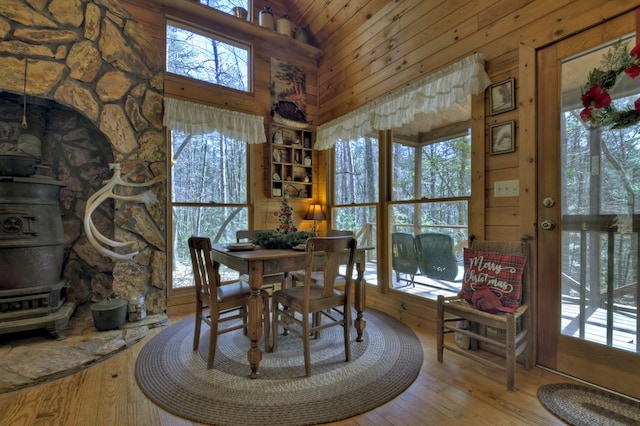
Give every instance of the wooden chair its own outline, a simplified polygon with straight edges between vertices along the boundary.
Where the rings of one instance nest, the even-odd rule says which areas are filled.
[[[306,244],[305,279],[304,285],[280,290],[273,293],[273,328],[274,332],[273,351],[277,350],[279,326],[303,340],[306,377],[311,375],[310,336],[317,338],[319,331],[332,326],[342,326],[344,331],[345,358],[347,362],[351,360],[350,341],[351,311],[350,300],[356,242],[355,237],[317,237],[309,238]],[[336,291],[334,287],[336,279],[339,275],[339,266],[344,263],[340,258],[348,249],[348,259],[344,277],[345,283],[345,291]],[[323,278],[314,285],[311,274],[318,270],[323,270]],[[314,322],[309,322],[312,315]],[[323,322],[320,318],[329,320]]]
[[[269,289],[274,292],[276,285],[280,286],[281,289],[286,287],[288,273],[278,273],[276,274],[263,275],[263,289]],[[253,242],[257,237],[260,230],[238,230],[236,233],[236,241],[239,243],[245,241]],[[241,274],[239,278],[242,282],[248,282],[249,278],[247,274]]]
[[[345,230],[329,229],[327,232],[327,237],[350,236],[354,237],[355,236],[354,232],[349,230]],[[299,283],[303,283],[305,279],[304,271],[297,271],[291,274],[292,286],[296,286]],[[312,276],[312,281],[314,284],[322,279],[322,273],[316,271]],[[336,286],[343,290],[344,284],[344,276],[338,275],[337,282]]]
[[[444,348],[490,367],[497,367],[506,371],[506,387],[509,392],[515,391],[515,377],[517,356],[522,355],[525,368],[530,370],[532,354],[531,331],[531,312],[527,303],[531,293],[529,273],[529,256],[530,252],[529,236],[524,236],[521,241],[487,241],[471,240],[471,248],[478,251],[508,254],[521,254],[527,256],[522,279],[522,302],[516,312],[493,314],[476,309],[473,304],[458,296],[445,297],[440,294],[437,299],[437,360],[442,363]],[[459,336],[464,336],[470,339],[470,349],[464,349],[454,344],[445,343],[444,335],[448,333],[455,333]],[[480,342],[487,345],[487,349],[497,349],[501,356],[484,357],[476,351]],[[496,336],[488,336],[486,332],[487,326],[497,331]]]
[[[192,262],[196,291],[196,311],[193,350],[197,350],[199,346],[201,327],[203,320],[210,328],[209,350],[207,361],[207,369],[213,368],[218,335],[243,328],[247,334],[247,308],[249,300],[250,288],[246,282],[236,281],[232,283],[221,285],[219,274],[215,273],[210,255],[211,245],[209,238],[192,236],[188,241]],[[262,291],[265,350],[269,350],[270,333],[269,310],[269,296],[267,292]],[[242,322],[222,328],[218,325],[238,319]]]

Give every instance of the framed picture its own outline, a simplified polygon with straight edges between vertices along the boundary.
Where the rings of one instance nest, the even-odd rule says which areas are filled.
[[[515,151],[515,121],[512,120],[507,122],[495,124],[490,126],[489,136],[490,138],[490,153],[491,155],[507,153]]]
[[[514,77],[497,84],[491,85],[489,89],[489,114],[493,115],[515,109],[515,92],[514,94],[515,81]]]

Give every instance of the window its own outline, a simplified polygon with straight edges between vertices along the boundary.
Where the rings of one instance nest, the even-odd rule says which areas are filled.
[[[220,11],[226,13],[230,14],[235,15],[234,10],[235,7],[241,8],[247,11],[251,10],[250,0],[199,0],[199,3]]]
[[[376,221],[379,198],[379,147],[377,138],[369,137],[364,137],[354,141],[338,142],[335,146],[335,178],[333,195],[334,199],[332,211],[332,229],[352,230],[357,236],[359,245],[374,247],[376,243]],[[377,284],[377,273],[374,265],[368,263],[366,279],[367,284]],[[367,262],[375,262],[376,250],[370,250],[367,254]]]
[[[433,139],[395,136],[392,145],[391,189],[393,201],[389,204],[390,233],[403,233],[415,236],[426,233],[444,234],[449,237],[453,248],[460,248],[468,238],[468,214],[471,191],[471,139],[468,128],[463,132],[458,132]],[[416,246],[416,259],[392,259],[392,263],[396,261],[413,263],[419,268],[414,277],[404,271],[392,271],[391,286],[427,296],[432,289],[458,292],[460,284],[440,279],[433,279],[420,270],[421,256],[419,244]],[[457,275],[455,269],[453,275],[460,279],[461,269]],[[461,259],[461,252],[457,251],[456,256]],[[388,238],[391,245],[394,238]],[[393,246],[389,252],[394,254]],[[413,283],[420,284],[414,288]]]
[[[219,133],[203,134],[187,134],[173,130],[171,136],[172,168],[171,172],[172,232],[171,238],[173,242],[172,283],[173,288],[193,286],[191,262],[187,241],[191,235],[207,236],[214,242],[226,243],[235,241],[235,229],[248,229],[247,176],[247,144],[242,141],[238,141],[223,137]],[[223,270],[223,280],[234,278],[233,273]]]
[[[249,57],[250,47],[224,38],[201,34],[179,26],[174,23],[168,23],[166,32],[167,42],[166,50],[167,54],[166,63],[167,72],[222,86],[247,92],[251,92],[250,77],[250,68]]]

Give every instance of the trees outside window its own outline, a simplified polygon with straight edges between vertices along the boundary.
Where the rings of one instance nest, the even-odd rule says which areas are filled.
[[[189,237],[193,235],[209,237],[214,242],[226,243],[235,242],[235,231],[239,229],[248,229],[247,174],[247,145],[242,141],[230,140],[217,133],[200,135],[185,134],[177,131],[171,131],[172,164],[171,175],[172,231],[171,236],[173,249],[172,276],[173,289],[192,285],[191,263],[187,241]]]
[[[414,138],[395,136],[392,145],[391,177],[392,185],[392,201],[389,206],[390,226],[389,233],[400,232],[415,235],[426,233],[445,234],[452,238],[454,247],[462,247],[468,239],[468,214],[471,191],[471,144],[470,129],[464,132],[450,133],[436,139],[429,139],[427,134]],[[455,292],[459,290],[459,283],[447,283],[425,276],[425,271],[419,271],[421,275],[414,282]],[[391,283],[396,287],[406,286],[405,282],[395,282],[402,277],[392,272]],[[460,258],[461,252],[455,254]]]
[[[379,165],[387,163],[381,160],[381,151],[378,138],[364,137],[354,141],[340,141],[335,146],[334,184],[332,214],[332,228],[351,230],[358,234],[360,244],[375,245],[377,232],[402,232],[414,235],[429,232],[446,234],[452,237],[455,245],[462,246],[468,238],[468,211],[471,192],[471,140],[469,127],[457,125],[453,130],[437,132],[441,137],[429,139],[427,134],[414,137],[392,136],[390,169],[384,172],[391,177],[390,194],[380,194],[379,175]],[[384,199],[389,199],[382,211],[388,218],[389,228],[381,231],[377,226],[377,215]],[[406,284],[394,282],[396,275],[392,274],[393,278],[385,281],[396,287]],[[376,284],[372,279],[373,272],[367,278],[368,284]],[[375,261],[376,255],[368,257],[370,261]],[[368,265],[368,270],[375,267]]]
[[[339,141],[335,147],[335,159],[334,182],[332,217],[332,229],[351,230],[358,236],[359,245],[375,246],[377,228],[376,224],[379,199],[379,148],[378,139],[373,137],[364,137],[354,141]],[[368,261],[374,261],[376,257],[376,250],[370,250],[367,255]],[[375,284],[375,280],[367,279],[368,283]]]
[[[171,226],[170,239],[171,253],[170,272],[172,289],[193,286],[190,257],[187,242],[188,238],[193,235],[210,237],[213,242],[226,243],[235,241],[235,229],[248,229],[249,215],[247,172],[249,168],[246,141],[232,140],[216,132],[205,134],[191,134],[171,129],[170,140],[172,157],[171,168]],[[220,86],[247,92],[251,90],[250,75],[250,47],[218,36],[207,35],[169,21],[166,27],[166,68],[168,72]],[[210,1],[206,3],[212,7],[235,6],[248,7],[247,2],[216,2]],[[233,279],[238,273],[222,270],[223,279]],[[212,95],[217,88],[211,85]]]
[[[199,3],[228,14],[234,14],[234,7],[241,7],[247,11],[251,10],[251,0],[199,0]]]
[[[166,71],[186,77],[250,93],[251,89],[249,78],[250,74],[250,47],[218,36],[207,35],[199,33],[194,30],[183,27],[176,23],[170,22],[166,28],[166,56]]]

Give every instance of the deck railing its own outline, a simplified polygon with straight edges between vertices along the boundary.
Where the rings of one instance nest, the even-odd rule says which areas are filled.
[[[603,320],[598,320],[600,326],[606,330],[606,346],[620,347],[613,339],[616,332],[632,336],[636,347],[632,349],[640,353],[640,319],[638,315],[638,300],[640,300],[640,288],[637,283],[640,272],[640,262],[638,258],[640,251],[640,240],[639,236],[640,216],[629,217],[631,226],[621,230],[620,217],[613,215],[572,215],[563,217],[562,225],[563,237],[562,247],[563,253],[562,292],[563,304],[576,304],[578,308],[576,321],[572,321],[572,327],[577,327],[577,337],[583,339],[588,338],[588,324],[592,317],[604,310]]]

